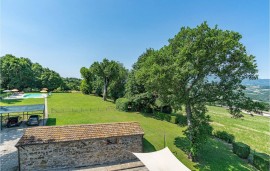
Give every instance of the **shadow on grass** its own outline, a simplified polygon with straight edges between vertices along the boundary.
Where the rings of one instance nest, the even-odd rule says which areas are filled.
[[[147,139],[143,138],[143,151],[146,152],[152,152],[157,150],[155,148]]]
[[[50,126],[56,125],[56,118],[48,118],[47,120],[47,124],[45,125]]]
[[[2,99],[4,100],[0,100],[0,102],[7,104],[14,104],[22,101],[22,99]]]
[[[247,170],[251,170],[252,166],[247,163],[247,161],[241,159],[232,152],[228,146],[227,146],[223,143],[214,139],[209,139],[209,140],[205,145],[200,151],[198,155],[198,162],[196,166],[195,167],[200,170],[234,170],[238,171]],[[174,143],[175,145],[187,154],[189,149],[190,143],[190,141],[185,137],[176,137]]]
[[[190,146],[190,140],[189,142],[188,138],[184,137],[176,137],[174,143],[175,146],[179,148],[187,154]]]

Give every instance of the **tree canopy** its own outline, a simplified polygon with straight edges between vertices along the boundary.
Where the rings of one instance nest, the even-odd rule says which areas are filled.
[[[101,91],[103,91],[103,100],[106,100],[108,95],[115,101],[118,98],[124,96],[124,88],[128,72],[124,67],[123,65],[118,62],[112,60],[112,61],[109,60],[105,58],[102,62],[94,62],[88,69],[84,67],[82,67],[80,71],[83,78],[84,78],[81,85],[81,89],[85,94],[89,94],[94,90],[96,95],[101,95]]]
[[[57,89],[65,90],[69,90],[73,89],[77,87],[77,90],[80,84],[80,79],[74,82],[74,79],[67,78],[67,79],[62,78],[58,73],[48,68],[43,68],[40,64],[36,63],[32,63],[30,59],[21,57],[19,58],[9,54],[8,54],[0,58],[1,62],[0,63],[0,67],[1,75],[0,80],[1,88],[10,89],[16,88],[20,90],[29,89],[40,89],[46,87],[51,91]],[[71,86],[70,82],[72,82],[73,80],[73,85]]]
[[[172,105],[174,109],[181,109],[184,105],[187,116],[188,127],[185,133],[191,142],[190,157],[196,156],[198,150],[207,139],[207,135],[211,132],[211,128],[208,123],[209,117],[205,115],[206,111],[206,102],[222,101],[229,107],[231,112],[235,117],[239,116],[240,108],[243,107],[242,103],[245,99],[243,91],[246,88],[240,83],[244,79],[257,79],[257,70],[254,56],[247,54],[245,46],[240,41],[242,37],[239,33],[232,31],[222,30],[217,27],[211,28],[205,22],[195,28],[183,27],[178,34],[169,40],[169,45],[165,46],[158,50],[148,49],[139,59],[135,66],[135,77],[138,81],[143,84],[147,91],[157,94],[161,100]]]

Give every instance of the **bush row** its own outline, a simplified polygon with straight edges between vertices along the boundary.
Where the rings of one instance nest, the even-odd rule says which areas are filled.
[[[240,157],[240,158],[247,159],[250,153],[250,146],[247,145],[243,143],[239,142],[233,142],[233,153],[234,153]]]
[[[262,153],[254,153],[253,158],[253,164],[258,170],[263,171],[269,171],[270,169],[270,156],[266,154]]]
[[[250,161],[258,170],[263,171],[269,171],[270,169],[270,156],[268,155],[267,154],[254,152],[254,154],[250,154],[250,146],[240,142],[234,142],[234,136],[224,131],[215,131],[213,135],[218,138],[223,140],[229,143],[232,143],[233,147],[233,153],[234,153],[241,158],[246,159],[248,158],[252,160]]]

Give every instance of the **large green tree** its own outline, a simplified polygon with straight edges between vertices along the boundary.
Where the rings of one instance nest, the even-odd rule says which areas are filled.
[[[118,71],[117,76],[113,79],[108,87],[108,93],[109,97],[113,99],[115,103],[116,99],[117,99],[124,96],[125,94],[125,86],[128,74],[128,72],[122,64],[118,63]]]
[[[104,101],[107,99],[108,91],[108,87],[111,82],[112,81],[118,77],[119,73],[119,64],[113,60],[111,61],[105,58],[102,62],[94,62],[91,66],[90,68],[92,72],[103,80],[103,99]]]
[[[41,78],[42,86],[47,88],[51,91],[58,88],[59,86],[60,88],[63,84],[64,83],[60,75],[56,72],[47,68],[45,68],[41,76]]]
[[[220,101],[229,106],[231,112],[235,117],[239,116],[242,99],[245,99],[243,91],[246,88],[240,84],[243,79],[257,79],[257,71],[254,56],[247,54],[245,46],[240,41],[242,36],[237,32],[219,29],[218,27],[210,28],[207,23],[203,23],[195,28],[183,27],[175,37],[169,40],[169,45],[165,46],[159,50],[155,51],[154,50],[148,51],[138,60],[137,64],[139,68],[135,74],[136,78],[142,83],[148,91],[157,94],[162,101],[170,104],[176,109],[180,109],[183,105],[186,111],[188,128],[185,132],[191,143],[189,157],[194,158],[204,143],[207,139],[207,135],[211,133],[211,128],[209,124],[209,118],[206,114],[206,103]]]
[[[31,71],[32,62],[27,58],[17,58],[14,56],[8,54],[0,58],[0,64],[1,78],[0,76],[1,87],[10,89],[15,88],[21,89],[32,86],[34,80],[34,76],[32,70]]]

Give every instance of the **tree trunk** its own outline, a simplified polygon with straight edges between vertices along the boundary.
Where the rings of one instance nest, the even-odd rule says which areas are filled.
[[[103,100],[106,101],[107,99],[107,91],[108,81],[106,77],[104,80],[104,85],[103,96]]]
[[[186,103],[186,108],[187,122],[188,127],[191,127],[192,125],[192,119],[191,121],[192,117],[192,114],[191,107],[189,103]],[[189,134],[188,139],[189,137],[190,142],[192,143],[193,138],[192,134]],[[189,152],[188,157],[188,158],[193,160],[193,157],[191,152]]]

